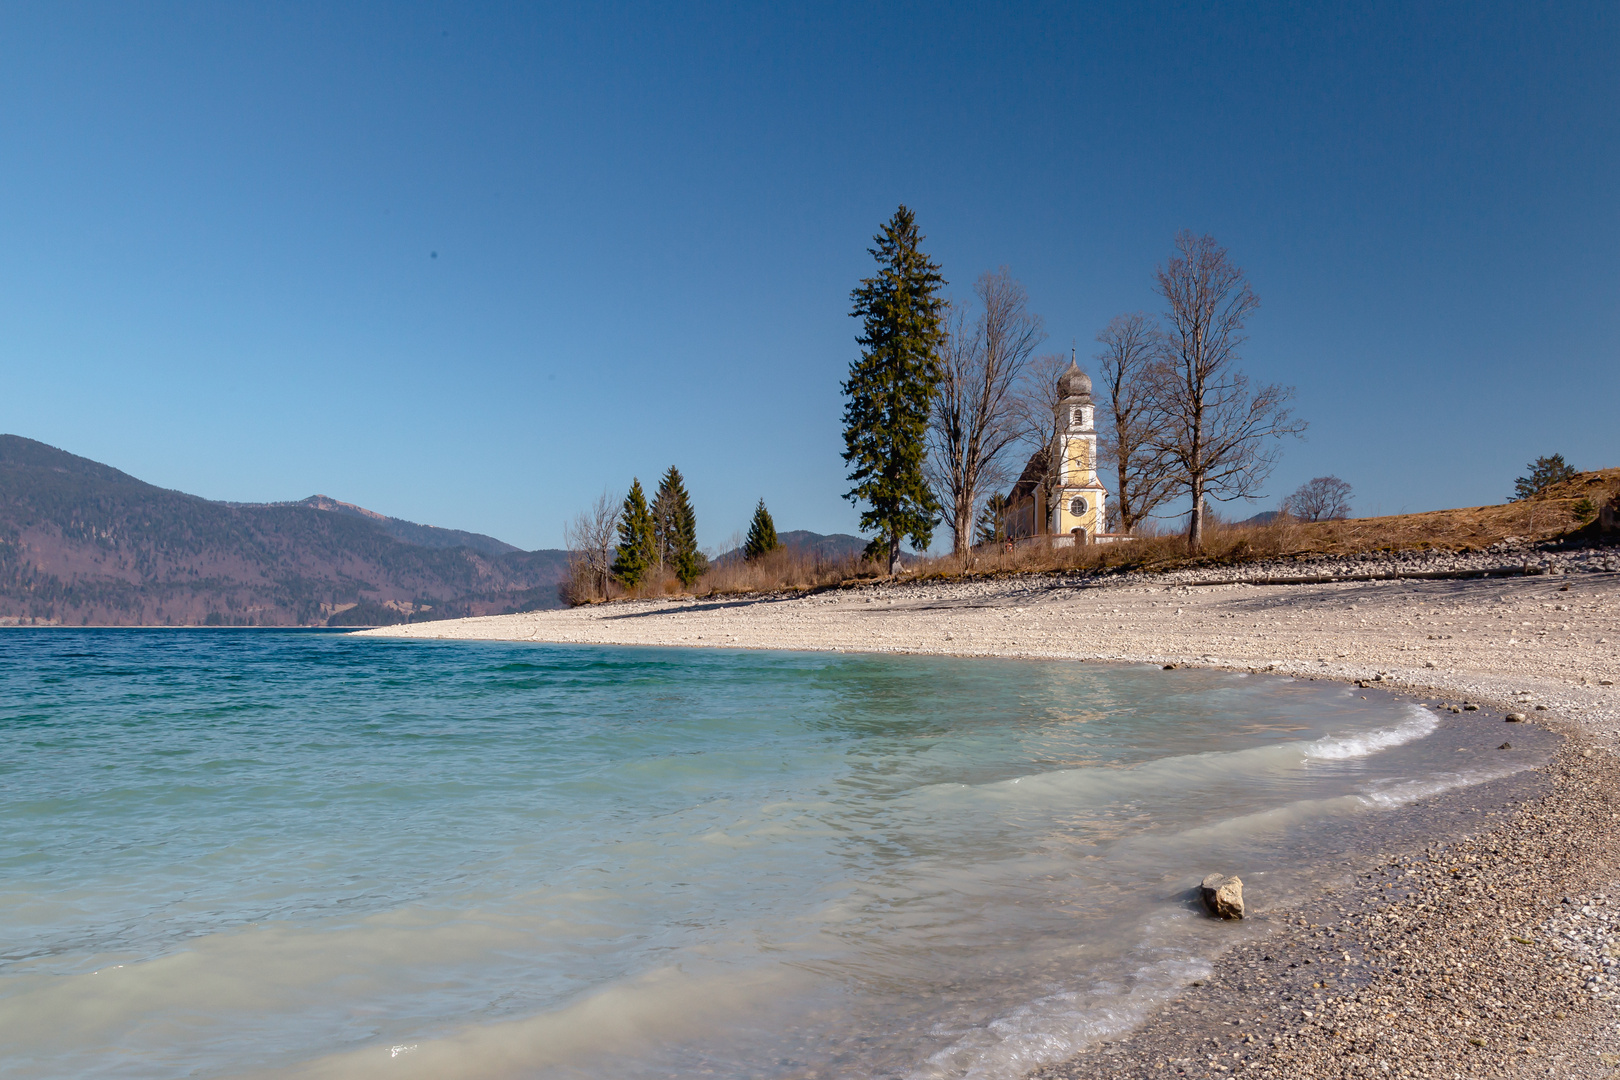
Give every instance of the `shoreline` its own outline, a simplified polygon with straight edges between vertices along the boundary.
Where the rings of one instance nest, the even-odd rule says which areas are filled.
[[[1263,928],[1217,957],[1213,977],[1175,996],[1129,1033],[1030,1074],[1048,1080],[1166,1076],[1606,1076],[1620,1059],[1620,1014],[1585,989],[1588,976],[1619,979],[1620,899],[1620,811],[1620,690],[1620,575],[1605,570],[1571,575],[1379,579],[1256,586],[1157,580],[1074,584],[1023,581],[879,584],[835,593],[697,601],[644,601],[362,631],[372,637],[839,651],[1112,662],[1212,668],[1360,684],[1401,698],[1453,705],[1464,723],[1490,723],[1509,741],[1521,725],[1500,720],[1508,712],[1561,737],[1550,763],[1527,770],[1520,784],[1488,781],[1395,807],[1390,850],[1359,858],[1350,886],[1298,911],[1265,909],[1263,896],[1250,899]],[[1483,803],[1504,787],[1519,792],[1493,816],[1452,810]],[[1329,943],[1356,963],[1322,964]],[[1385,944],[1399,926],[1395,953]]]

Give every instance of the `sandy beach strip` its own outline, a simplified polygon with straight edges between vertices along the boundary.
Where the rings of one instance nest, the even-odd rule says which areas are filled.
[[[1620,574],[1605,568],[1612,559],[1539,569],[1504,564],[1490,577],[1407,576],[1294,584],[1257,584],[1283,575],[1276,567],[1250,566],[1250,583],[1202,584],[1233,572],[1070,580],[1037,577],[936,583],[890,583],[759,598],[646,601],[384,628],[363,633],[396,638],[880,652],[1188,665],[1353,682],[1457,710],[1457,721],[1486,724],[1511,740],[1517,717],[1567,737],[1551,763],[1488,817],[1479,808],[1506,789],[1482,785],[1394,812],[1407,822],[1319,908],[1271,911],[1255,897],[1260,928],[1219,959],[1212,979],[1192,987],[1138,1030],[1046,1072],[1052,1078],[1161,1076],[1428,1077],[1610,1076],[1620,1056],[1620,774]]]

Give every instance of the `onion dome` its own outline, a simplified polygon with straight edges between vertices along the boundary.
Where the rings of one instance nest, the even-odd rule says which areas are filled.
[[[1066,399],[1080,397],[1090,399],[1092,392],[1091,378],[1072,360],[1070,366],[1058,377],[1057,386],[1060,399]]]

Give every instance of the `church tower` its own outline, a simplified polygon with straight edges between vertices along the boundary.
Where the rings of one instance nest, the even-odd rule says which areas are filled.
[[[1052,452],[1056,464],[1054,498],[1048,510],[1050,531],[1054,536],[1073,535],[1077,543],[1087,543],[1103,531],[1106,521],[1105,504],[1106,490],[1097,477],[1097,436],[1095,428],[1091,381],[1072,359],[1071,364],[1058,379],[1055,434]]]

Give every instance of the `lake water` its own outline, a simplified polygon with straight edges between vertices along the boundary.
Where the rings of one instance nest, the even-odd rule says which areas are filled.
[[[1201,918],[1186,892],[1206,871],[1242,871],[1252,904],[1282,904],[1315,881],[1310,871],[1405,800],[1525,766],[1517,756],[1460,755],[1423,709],[1332,685],[1220,673],[1067,663],[794,653],[408,642],[264,631],[0,631],[0,1077],[1013,1077],[1127,1026],[1195,977],[1233,936],[1254,930]]]

